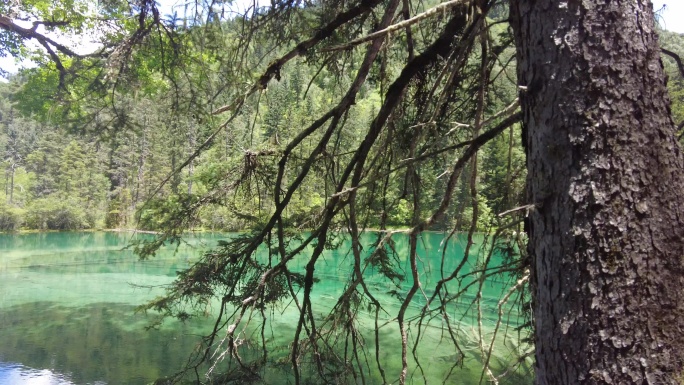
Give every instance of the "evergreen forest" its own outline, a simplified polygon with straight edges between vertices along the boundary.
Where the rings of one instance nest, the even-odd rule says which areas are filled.
[[[508,291],[501,294],[495,333],[504,328],[503,303],[515,303],[526,322],[517,328],[519,346],[539,345],[549,318],[540,318],[546,293],[560,293],[555,280],[543,281],[544,263],[530,223],[544,236],[565,225],[560,219],[539,230],[555,199],[551,192],[543,201],[530,201],[539,175],[527,175],[536,166],[531,149],[542,115],[532,102],[563,74],[535,64],[532,43],[521,24],[540,6],[523,0],[272,0],[268,6],[257,2],[191,1],[165,14],[153,0],[90,2],[86,0],[27,0],[0,5],[0,54],[31,60],[37,65],[6,76],[0,87],[0,231],[135,229],[156,235],[132,245],[141,258],[152,258],[163,245],[181,244],[188,233],[203,231],[235,233],[179,274],[165,294],[139,309],[185,321],[207,316],[209,304],[220,303],[214,326],[180,377],[214,361],[213,350],[235,361],[228,371],[215,374],[217,383],[258,383],[265,368],[285,368],[292,383],[366,383],[366,374],[383,383],[406,383],[410,361],[422,372],[418,351],[422,334],[439,321],[460,355],[452,365],[462,363],[460,332],[449,309],[454,302],[468,301],[481,317],[483,282],[491,277],[507,277]],[[580,265],[594,256],[592,235],[599,238],[601,268],[574,276],[582,294],[610,293],[615,286],[606,278],[604,291],[578,283],[596,271],[617,275],[638,264],[626,254],[628,238],[592,227],[608,206],[644,218],[652,207],[635,201],[609,206],[597,192],[586,202],[591,225],[581,226],[579,208],[572,230],[592,241],[575,242],[557,258],[580,255]],[[666,75],[667,134],[676,129],[671,151],[680,158],[684,135],[684,36],[660,29],[649,1],[638,4],[637,30],[663,48],[654,52]],[[578,160],[587,152],[588,164],[570,164],[564,148],[551,137],[547,159],[576,171],[568,201],[621,177],[592,180],[575,177],[588,169],[618,170],[593,152],[612,139],[568,134]],[[323,314],[311,303],[311,291],[320,281],[315,272],[326,252],[339,246],[341,233],[349,242],[350,271],[344,291]],[[401,370],[386,374],[380,356],[380,315],[388,313],[363,278],[368,268],[397,285],[389,292],[400,304],[389,317],[398,331]],[[441,279],[428,289],[420,285],[422,232],[443,232]],[[290,339],[276,348],[266,336],[267,320],[284,303],[295,304],[298,313]],[[627,16],[621,2],[599,2],[603,13],[588,5],[574,15],[608,19],[573,31],[578,35]],[[604,80],[630,66],[621,64],[591,72],[590,107],[610,108]],[[497,383],[509,373],[491,362],[494,337],[488,352],[480,329],[481,382]],[[455,270],[444,271],[450,239],[458,233],[466,239]],[[594,36],[578,42],[569,33],[549,43],[573,52],[574,43],[593,53]],[[95,49],[83,54],[71,46],[74,39],[96,39]],[[578,332],[565,317],[553,327],[593,338],[599,331]],[[464,300],[468,288],[449,289],[470,279],[479,290],[472,300]],[[570,17],[548,18],[558,23],[555,31],[576,26]],[[657,375],[684,367],[681,360],[652,370]],[[603,122],[589,107],[571,116]],[[242,361],[242,343],[263,355]],[[651,116],[635,97],[635,119]],[[375,316],[365,335],[358,314]],[[425,305],[414,315],[408,307],[420,298]],[[618,371],[609,359],[588,361]],[[396,244],[396,234],[408,237],[403,252]],[[554,370],[538,370],[538,383],[561,383],[539,379]],[[567,119],[558,109],[547,121]],[[646,364],[633,378],[652,374]],[[262,329],[247,337],[251,321]],[[677,247],[682,241],[668,235],[662,237]],[[370,244],[361,241],[369,230],[374,236]],[[577,307],[595,309],[589,298]],[[624,52],[604,56],[629,60]],[[493,254],[502,256],[499,264],[489,264]],[[303,256],[306,263],[294,269],[294,261]],[[602,371],[591,366],[592,382]],[[606,133],[617,119],[605,119]],[[466,261],[477,268],[465,274]],[[677,166],[663,167],[676,176]],[[657,297],[661,290],[643,290]],[[571,270],[566,263],[557,275]]]
[[[331,108],[349,83],[361,58],[357,51],[329,58],[305,57],[279,70],[279,79],[268,82],[268,87],[247,97],[241,109],[221,133],[211,136],[220,119],[209,115],[207,106],[217,106],[229,98],[216,89],[230,83],[248,87],[272,61],[283,55],[289,48],[284,38],[267,32],[254,36],[253,48],[242,53],[239,48],[240,40],[236,37],[248,21],[236,17],[219,24],[195,25],[174,38],[189,41],[176,59],[183,68],[161,62],[163,52],[140,50],[126,67],[125,79],[109,94],[89,83],[88,75],[78,74],[80,83],[71,85],[69,92],[59,88],[60,76],[51,62],[8,76],[8,81],[0,84],[0,150],[4,172],[0,184],[0,227],[1,231],[36,230],[116,229],[162,230],[165,220],[161,213],[189,199],[211,199],[211,203],[186,220],[185,227],[193,230],[240,231],[252,229],[265,222],[274,209],[269,182],[276,170],[276,154],[304,127]],[[486,231],[496,224],[496,215],[521,204],[526,170],[519,127],[514,125],[481,147],[476,164],[468,164],[454,192],[454,201],[443,218],[432,229],[467,231],[472,213],[470,175],[475,175],[478,206],[477,231]],[[368,80],[361,88],[355,104],[344,116],[344,128],[334,142],[337,147],[348,150],[357,146],[381,105],[388,83],[404,65],[403,59],[387,51],[373,66]],[[368,228],[398,228],[410,226],[413,204],[403,177],[385,170],[379,174],[383,197],[361,207]],[[505,24],[499,22],[507,16],[503,10],[493,14],[491,36],[496,49],[501,51],[491,71],[496,76],[487,95],[487,109],[494,112],[505,109],[516,95],[513,49]],[[308,230],[334,190],[320,165],[304,182],[285,212],[288,227]],[[663,54],[675,122],[684,122],[684,81],[673,58]],[[437,206],[445,188],[444,178],[422,178],[421,205],[427,211]],[[397,129],[393,134],[392,162],[407,159],[412,135]],[[684,55],[684,36],[661,30],[661,46],[679,55]],[[450,160],[445,157],[432,157],[420,167],[430,173],[444,169]],[[453,143],[464,142],[473,136],[468,126],[455,120],[464,127],[450,133]],[[452,97],[467,100],[473,97],[474,90],[465,85]],[[316,142],[309,138],[300,148],[303,153]],[[206,196],[223,189],[223,196]],[[220,185],[228,179],[236,186]],[[301,35],[306,31],[282,31]],[[148,45],[173,43],[152,41]]]

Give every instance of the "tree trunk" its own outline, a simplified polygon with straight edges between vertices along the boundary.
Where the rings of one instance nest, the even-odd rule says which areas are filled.
[[[188,156],[194,152],[196,148],[196,139],[198,127],[193,124],[188,128],[188,152],[189,152]],[[193,190],[194,163],[194,160],[190,160],[188,167],[188,178],[187,187],[188,195],[191,195]]]
[[[14,183],[16,168],[16,163],[12,162],[11,166],[10,181],[10,188],[9,203],[11,204],[13,203]]]
[[[9,178],[10,172],[9,174],[9,169],[6,168],[5,171],[5,195],[8,200],[9,198]]]
[[[524,137],[528,159],[528,198],[538,206],[529,215],[529,249],[532,257],[537,384],[681,384],[684,343],[683,276],[684,236],[684,158],[675,137],[650,1],[605,1],[511,0],[511,22],[516,36],[519,84],[524,118]]]
[[[142,201],[145,195],[145,187],[146,183],[145,176],[145,171],[148,166],[147,161],[151,151],[149,146],[151,146],[149,137],[151,129],[148,121],[148,117],[143,117],[143,126],[139,138],[139,145],[138,149],[139,153],[137,165],[137,169],[135,193],[132,205],[132,211],[135,213],[137,209],[137,205]]]

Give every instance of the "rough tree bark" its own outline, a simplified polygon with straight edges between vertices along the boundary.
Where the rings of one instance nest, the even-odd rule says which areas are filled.
[[[536,383],[541,384],[681,384],[684,343],[683,275],[684,237],[684,158],[675,137],[650,0],[511,0],[511,22],[516,36],[519,80],[528,159],[528,197],[537,207],[529,216],[530,251],[533,259],[536,360]]]

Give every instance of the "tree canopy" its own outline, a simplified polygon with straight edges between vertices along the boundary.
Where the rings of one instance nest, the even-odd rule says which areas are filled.
[[[204,315],[211,306],[218,308],[216,323],[185,370],[192,372],[208,362],[216,380],[226,382],[263,381],[265,371],[283,367],[294,383],[406,382],[410,376],[421,376],[423,358],[416,353],[423,333],[438,324],[454,347],[453,370],[463,363],[465,336],[452,305],[470,301],[476,318],[481,317],[482,297],[469,298],[451,284],[468,282],[481,290],[485,278],[499,275],[512,278],[498,305],[500,323],[505,323],[504,310],[516,306],[525,314],[517,356],[508,369],[492,364],[492,349],[496,337],[476,331],[483,380],[509,382],[517,369],[529,366],[533,314],[529,286],[531,263],[523,221],[539,206],[525,195],[527,133],[523,130],[519,94],[528,95],[542,86],[533,78],[521,83],[507,2],[491,0],[410,1],[390,0],[328,1],[274,0],[266,7],[251,6],[240,15],[231,1],[190,2],[181,15],[163,16],[154,1],[92,3],[85,1],[46,2],[37,0],[0,5],[0,53],[33,58],[41,65],[16,75],[4,87],[0,106],[7,203],[0,205],[0,227],[10,230],[23,226],[60,229],[134,226],[159,233],[155,240],[135,245],[142,258],[152,257],[161,244],[182,242],[189,229],[244,230],[202,257],[170,286],[166,295],[143,308],[185,320]],[[310,301],[317,282],[316,268],[341,237],[351,240],[350,267],[343,294],[324,307]],[[442,257],[461,261],[429,288],[421,284],[421,234],[434,230],[466,234],[467,243],[456,257],[449,241],[441,246]],[[682,36],[662,32],[662,40],[675,120],[684,122],[681,66]],[[381,356],[382,315],[394,323],[402,355],[401,367],[391,374]],[[395,285],[398,307],[391,315],[368,287],[365,270],[376,269]],[[265,331],[277,309],[289,303],[298,313],[289,341],[271,341]],[[94,52],[80,53],[59,41],[54,32],[81,37],[88,32],[98,41]],[[375,324],[366,326],[356,315],[370,313]],[[505,254],[501,264],[489,264],[493,252]],[[396,245],[396,234],[407,235],[406,247]],[[649,2],[643,13],[654,24]],[[419,311],[408,309],[421,298]],[[370,241],[363,233],[377,229]],[[266,247],[268,258],[256,257]],[[243,356],[247,348],[259,353]],[[465,264],[478,267],[466,273]],[[406,272],[398,261],[409,263]]]

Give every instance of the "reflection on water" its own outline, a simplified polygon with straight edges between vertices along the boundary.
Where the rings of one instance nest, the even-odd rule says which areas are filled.
[[[55,373],[50,370],[46,369],[39,370],[12,363],[4,363],[0,362],[0,384],[23,385],[73,385],[74,383],[65,375]],[[105,383],[96,382],[92,385],[99,385]]]
[[[183,367],[198,341],[211,325],[211,318],[186,323],[167,322],[157,329],[147,330],[151,317],[134,311],[135,307],[163,293],[163,285],[170,283],[178,271],[184,269],[209,245],[226,236],[204,234],[177,249],[164,249],[153,260],[141,261],[129,250],[121,249],[132,239],[130,234],[104,233],[47,233],[49,234],[0,235],[0,385],[45,384],[118,384],[143,385],[174,373]],[[400,288],[388,282],[370,268],[366,273],[369,288],[389,312],[380,333],[383,347],[378,355],[389,373],[400,370],[398,331],[392,315],[410,282],[403,282]],[[321,281],[314,289],[313,304],[322,315],[330,309],[344,289],[350,273],[351,259],[347,244],[328,252],[317,266],[316,275]],[[439,246],[443,239],[441,234],[423,235],[421,247],[421,283],[426,295],[418,295],[410,313],[417,314],[437,281],[461,262],[462,250],[455,241],[453,255],[442,262]],[[428,358],[422,368],[441,383],[453,366],[456,352],[436,317],[423,332],[417,355]],[[268,323],[273,351],[269,353],[272,358],[287,357],[286,347],[292,339],[298,317],[297,309],[292,306],[271,314]],[[479,347],[466,340],[464,366],[449,380],[461,384],[478,383],[481,365]],[[507,286],[499,279],[489,279],[483,287],[484,323],[490,327],[495,323],[497,301]],[[453,307],[454,316],[464,327],[473,330],[475,313],[471,302],[474,297],[472,290],[462,298],[462,307]],[[408,270],[407,260],[403,257],[408,246],[405,238],[397,237],[395,247],[399,252],[398,267]],[[279,383],[289,369],[285,367],[264,374],[267,383]],[[529,372],[500,383],[529,383]],[[359,313],[359,322],[370,328],[373,322],[371,313]],[[516,357],[504,355],[516,350],[514,346],[496,358],[502,366]],[[306,257],[293,261],[291,269],[303,271]],[[467,284],[467,279],[448,288],[454,293]],[[416,373],[412,383],[424,383],[422,376]],[[371,355],[373,337],[369,331],[367,338]],[[514,325],[517,315],[512,308],[509,317]],[[464,272],[470,271],[475,265],[469,262]],[[499,346],[513,343],[510,337]]]
[[[103,233],[45,233],[47,234],[0,235],[0,365],[0,385],[27,384],[148,384],[156,379],[175,372],[184,365],[207,323],[185,324],[170,322],[158,330],[145,330],[152,318],[135,311],[135,307],[163,293],[162,285],[171,282],[177,271],[188,267],[190,257],[198,254],[205,246],[198,240],[176,251],[172,249],[162,251],[157,258],[142,262],[129,250],[121,250],[131,239],[131,234]],[[13,362],[22,364],[1,364]]]
[[[19,362],[38,368],[48,368],[64,373],[69,373],[69,379],[77,385],[102,381],[111,384],[145,384],[155,379],[176,371],[183,365],[196,341],[196,336],[202,331],[188,325],[180,324],[170,325],[160,330],[145,330],[150,320],[143,314],[135,313],[133,305],[113,303],[96,303],[80,307],[70,307],[48,302],[35,302],[10,307],[0,312],[0,342],[0,361]],[[13,384],[13,382],[0,382],[0,384]]]

